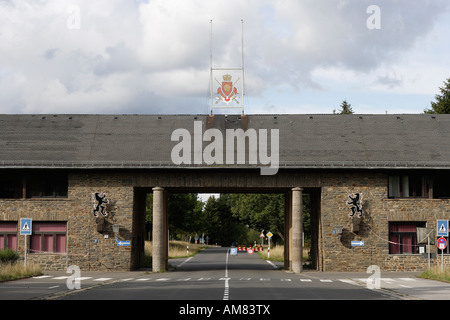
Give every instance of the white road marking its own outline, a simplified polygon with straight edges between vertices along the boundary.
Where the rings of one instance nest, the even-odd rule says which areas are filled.
[[[348,279],[338,279],[339,281],[350,284],[358,286],[358,284],[352,280]]]
[[[225,270],[225,278],[220,278],[225,280],[225,284],[223,300],[228,300],[229,298],[229,284],[228,269],[228,265],[229,249],[227,249],[226,257]]]
[[[169,278],[160,278],[158,279],[154,280],[156,281],[167,281],[171,279]]]
[[[96,279],[92,280],[94,281],[107,281],[113,279],[111,278],[98,278]]]

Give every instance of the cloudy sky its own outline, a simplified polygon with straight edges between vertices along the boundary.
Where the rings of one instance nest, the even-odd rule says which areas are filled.
[[[346,99],[357,113],[421,113],[430,105],[445,80],[450,77],[450,1],[443,0],[148,0],[0,0],[0,113],[181,113],[208,113],[210,100],[210,38],[212,25],[213,65],[217,67],[241,66],[241,31],[243,26],[245,67],[246,113],[332,113]]]

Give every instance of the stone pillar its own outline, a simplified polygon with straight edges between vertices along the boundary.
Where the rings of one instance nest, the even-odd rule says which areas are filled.
[[[292,269],[291,252],[292,243],[291,245],[292,236],[291,238],[292,230],[292,223],[291,225],[292,219],[291,220],[292,214],[291,215],[292,210],[292,193],[290,192],[286,192],[285,197],[285,240],[286,238],[284,249],[284,264],[285,270],[290,270]]]
[[[303,223],[302,214],[302,193],[303,189],[297,187],[292,189],[292,227],[291,255],[292,263],[292,271],[295,273],[299,273],[303,271],[302,262],[302,253],[303,249],[302,242]]]
[[[164,189],[160,187],[156,187],[152,189],[153,191],[153,228],[152,251],[152,272],[159,272],[164,271],[165,267],[165,257],[166,255],[164,251],[165,246],[164,243],[165,239],[164,216]]]

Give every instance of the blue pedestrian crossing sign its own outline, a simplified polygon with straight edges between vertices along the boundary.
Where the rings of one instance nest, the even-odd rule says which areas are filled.
[[[448,237],[448,220],[437,220],[437,236],[440,237]]]
[[[32,219],[30,218],[21,218],[20,221],[20,234],[23,235],[31,235],[32,233]]]

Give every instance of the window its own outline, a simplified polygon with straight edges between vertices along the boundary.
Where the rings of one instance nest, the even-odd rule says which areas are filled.
[[[389,254],[419,254],[419,247],[417,244],[417,227],[425,227],[426,222],[389,222]]]
[[[430,194],[430,188],[433,188],[429,178],[424,175],[404,175],[402,176],[389,176],[389,198],[428,198]]]
[[[66,222],[33,222],[33,233],[31,236],[30,247],[31,253],[66,253]]]
[[[18,173],[0,174],[0,198],[3,199],[32,198],[58,198],[67,197],[68,193],[68,173],[51,171],[53,172],[29,173]]]
[[[0,222],[0,250],[5,249],[11,249],[15,251],[17,251],[17,222]]]
[[[434,198],[439,199],[446,199],[450,198],[450,175],[446,174],[439,174],[434,177],[434,181],[433,194]]]
[[[63,197],[67,197],[68,183],[67,175],[53,174],[36,174],[28,177],[27,186],[27,197],[32,198],[48,198]]]
[[[23,180],[21,175],[9,174],[1,174],[0,177],[0,198],[22,198],[23,194]]]

